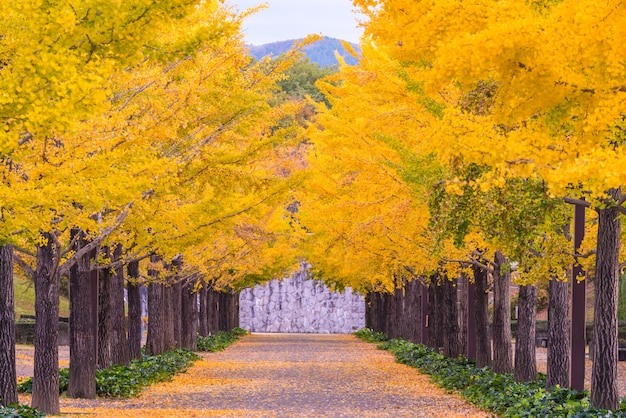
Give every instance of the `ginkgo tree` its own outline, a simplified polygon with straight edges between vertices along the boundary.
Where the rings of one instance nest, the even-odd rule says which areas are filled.
[[[504,3],[443,1],[439,3],[392,1],[355,1],[370,19],[365,29],[365,37],[406,67],[411,85],[418,86],[430,108],[441,109],[441,122],[431,126],[426,138],[444,162],[455,156],[492,167],[492,175],[485,179],[485,185],[504,185],[506,176],[544,180],[551,196],[574,198],[586,197],[599,213],[596,267],[595,355],[604,360],[594,363],[592,382],[592,403],[598,407],[616,409],[618,405],[616,382],[616,324],[615,303],[620,235],[619,214],[623,199],[620,191],[625,175],[619,168],[623,163],[624,155],[621,134],[624,106],[624,54],[619,45],[623,38],[625,10],[620,2],[598,3],[589,1],[533,2]],[[496,85],[491,112],[482,116],[469,115],[458,105],[459,99],[485,81]]]
[[[165,256],[182,253],[194,254],[215,229],[203,228],[265,204],[260,220],[276,210],[281,192],[286,159],[274,158],[261,163],[280,146],[288,147],[294,136],[290,126],[281,121],[291,105],[275,111],[268,104],[277,81],[296,56],[274,63],[266,61],[254,64],[246,54],[240,31],[241,18],[218,1],[210,2],[125,2],[122,8],[103,2],[83,2],[78,10],[68,5],[50,5],[46,14],[32,2],[3,6],[2,43],[3,69],[3,141],[5,153],[2,231],[7,243],[16,244],[37,261],[34,267],[20,258],[20,265],[35,276],[37,292],[38,337],[33,404],[48,412],[58,412],[58,383],[49,376],[56,376],[56,342],[44,336],[54,334],[58,312],[58,277],[76,266],[84,273],[89,267],[82,260],[100,245],[123,244],[136,253],[157,251]],[[72,231],[87,231],[90,241],[77,248]]]

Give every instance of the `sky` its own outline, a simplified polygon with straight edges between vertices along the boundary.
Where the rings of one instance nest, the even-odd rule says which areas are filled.
[[[351,0],[265,0],[269,7],[244,20],[243,29],[248,44],[257,45],[285,40],[302,38],[307,35],[315,33],[352,42],[357,44],[362,31],[356,27],[359,15],[352,12],[353,8]],[[261,4],[264,0],[230,0],[227,2],[242,10]]]

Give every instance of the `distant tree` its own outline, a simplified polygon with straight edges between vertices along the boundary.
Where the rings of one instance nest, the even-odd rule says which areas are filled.
[[[283,95],[289,98],[304,99],[307,95],[317,102],[325,101],[325,97],[315,85],[316,81],[337,71],[335,67],[331,67],[323,68],[318,64],[312,62],[307,58],[303,58],[298,61],[290,68],[285,72],[286,78],[278,83],[282,91]]]

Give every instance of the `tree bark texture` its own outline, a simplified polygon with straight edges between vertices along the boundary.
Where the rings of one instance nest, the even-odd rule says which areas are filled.
[[[209,283],[207,303],[209,316],[208,325],[210,335],[211,334],[215,334],[219,329],[219,319],[220,315],[219,308],[220,310],[219,298],[219,294]]]
[[[159,355],[165,352],[164,328],[163,307],[163,300],[164,294],[163,289],[163,285],[154,281],[148,284],[148,325],[146,345],[145,350],[147,355]]]
[[[96,368],[96,335],[94,335],[93,310],[98,308],[92,304],[91,272],[90,261],[95,255],[86,254],[78,259],[76,263],[70,270],[70,277],[69,281],[70,289],[70,366],[67,396],[73,398],[95,399],[96,395],[96,382],[95,378]],[[77,251],[87,245],[82,231],[75,229],[72,234],[82,234],[77,241]]]
[[[59,392],[58,335],[59,328],[58,324],[59,310],[59,280],[55,273],[55,263],[52,239],[49,233],[41,234],[46,243],[37,247],[37,256],[35,286],[35,314],[36,318],[34,344],[34,370],[32,396],[32,406],[48,414],[55,415],[60,413]]]
[[[487,271],[475,265],[473,269],[475,284],[474,283],[475,295],[474,299],[475,305],[475,311],[474,309],[476,332],[476,364],[478,368],[487,367],[491,367],[492,363],[492,359],[491,342],[489,336],[488,298],[489,292],[487,278]]]
[[[429,346],[436,350],[440,350],[444,345],[444,285],[439,276],[435,275],[431,277],[431,281],[429,287],[429,314],[428,318],[429,336]]]
[[[174,331],[175,323],[174,318],[175,314],[173,310],[174,308],[174,289],[171,282],[171,276],[166,285],[165,283],[162,287],[163,296],[162,313],[164,329],[164,351],[172,351],[176,347],[175,340],[175,335]]]
[[[494,303],[492,333],[493,333],[493,370],[497,373],[513,373],[512,345],[512,339],[510,315],[510,289],[511,279],[510,270],[507,265],[507,259],[500,251],[496,251],[494,259],[495,263],[494,280]]]
[[[619,267],[620,237],[621,229],[620,215],[617,207],[610,206],[598,211],[597,252],[596,256],[594,322],[593,341],[593,362],[591,382],[591,404],[598,408],[613,410],[619,409],[618,379],[617,372],[618,350],[618,324],[617,310]],[[613,189],[608,193],[615,201],[619,200],[620,194],[619,190]]]
[[[139,262],[130,262],[127,267],[127,271],[129,278],[127,285],[128,309],[128,349],[129,359],[137,359],[141,358],[141,347],[142,341],[141,328],[142,322],[141,313],[141,307],[140,284],[138,283],[139,275]]]
[[[111,360],[112,364],[121,365],[126,365],[130,362],[124,301],[124,270],[120,264],[109,277],[111,283],[110,286],[111,302],[110,311],[111,316],[110,345]],[[121,245],[116,245],[113,252],[113,261],[116,262],[121,259],[123,250]]]
[[[444,278],[442,286],[443,288],[443,302],[442,306],[443,316],[443,338],[444,356],[451,358],[457,358],[461,353],[459,345],[459,329],[458,314],[457,295],[456,280],[451,280]]]
[[[555,386],[568,387],[569,383],[570,363],[569,321],[568,317],[569,311],[568,283],[564,281],[553,278],[549,284],[548,319],[547,375],[546,388],[549,389]]]
[[[101,271],[99,279],[98,306],[98,359],[97,364],[99,369],[105,369],[111,366],[112,362],[111,355],[111,330],[112,326],[111,313],[111,273],[107,268]],[[109,247],[104,247],[102,251],[105,258],[109,259],[111,255]]]
[[[15,335],[15,319],[14,296],[13,273],[13,248],[9,245],[2,245],[0,248],[0,353],[0,405],[5,406],[18,402],[16,368]]]
[[[467,294],[468,284],[468,278],[462,273],[457,280],[457,292],[459,327],[459,353],[466,354],[467,352],[467,336],[468,316],[467,312],[468,306]]]
[[[207,299],[208,297],[207,283],[203,283],[199,295],[200,304],[199,319],[199,326],[198,331],[199,335],[203,337],[207,337],[209,333],[208,328],[208,319],[209,315]]]
[[[410,330],[409,335],[409,341],[416,343],[421,343],[421,333],[422,327],[420,322],[421,318],[420,314],[421,310],[421,292],[420,290],[421,282],[417,280],[413,280],[407,284],[408,293],[407,293],[410,316],[409,321],[409,326]]]
[[[198,316],[197,299],[198,295],[194,291],[194,285],[191,283],[188,284],[184,284],[181,288],[182,309],[180,314],[181,320],[182,347],[190,350],[195,351],[197,346],[197,333]]]
[[[182,315],[183,307],[182,305],[183,301],[182,299],[185,286],[175,277],[175,281],[172,287],[172,301],[173,323],[173,334],[176,348],[182,348],[185,346],[183,334],[183,321],[184,319]]]
[[[165,294],[164,289],[164,285],[159,282],[159,271],[153,268],[149,268],[148,273],[150,280],[148,287],[148,327],[146,345],[145,350],[147,355],[158,355],[162,354],[166,351],[165,346],[165,327],[164,300]],[[152,255],[150,258],[151,267],[156,265],[160,260],[158,256]]]
[[[535,334],[536,326],[536,311],[537,289],[536,285],[519,286],[518,301],[518,308],[517,331],[515,351],[515,364],[514,377],[517,382],[525,382],[534,381],[537,379]]]

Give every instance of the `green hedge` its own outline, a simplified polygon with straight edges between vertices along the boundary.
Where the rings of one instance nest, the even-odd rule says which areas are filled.
[[[433,381],[444,389],[458,392],[471,402],[500,416],[511,417],[626,417],[626,403],[622,400],[622,409],[618,411],[599,410],[590,406],[588,391],[580,392],[565,388],[555,388],[551,391],[545,390],[545,375],[539,375],[538,382],[521,383],[515,382],[512,374],[496,374],[489,368],[477,368],[474,363],[463,358],[454,359],[448,358],[423,345],[419,345],[398,339],[389,340],[382,334],[363,328],[354,334],[366,341],[379,343],[379,348],[389,351],[396,356],[397,361],[419,369],[422,373],[430,375]]]

